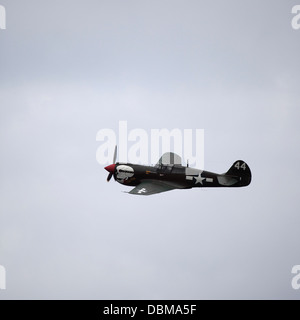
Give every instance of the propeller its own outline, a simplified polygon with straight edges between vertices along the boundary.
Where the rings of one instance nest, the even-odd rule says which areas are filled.
[[[113,164],[110,165],[104,168],[109,172],[107,179],[107,182],[109,182],[113,175],[115,169],[115,165],[117,154],[117,146],[116,144],[114,151],[113,160]]]

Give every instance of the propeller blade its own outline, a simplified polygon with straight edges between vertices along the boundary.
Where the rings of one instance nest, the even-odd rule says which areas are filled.
[[[107,182],[109,182],[113,175],[113,174],[114,173],[110,172],[107,178]]]
[[[111,179],[114,173],[116,165],[115,165],[117,154],[117,144],[115,147],[113,158],[113,164],[110,165],[104,168],[109,172],[109,175],[107,177],[107,181],[108,183]]]
[[[113,164],[115,164],[117,155],[117,144],[115,147],[113,159]]]

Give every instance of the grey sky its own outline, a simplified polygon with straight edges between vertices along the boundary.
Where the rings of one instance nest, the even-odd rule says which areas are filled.
[[[0,0],[7,13],[7,30],[0,30],[0,262],[7,269],[7,290],[0,292],[0,299],[78,299],[131,299],[284,298],[299,299],[300,292],[291,288],[292,266],[300,263],[299,248],[300,238],[299,189],[300,131],[298,121],[299,117],[300,31],[291,28],[291,10],[297,1],[117,1],[31,1]],[[223,173],[238,159],[246,160],[252,170],[253,180],[249,188],[176,191],[149,197],[134,197],[122,192],[131,190],[114,182],[106,183],[106,171],[96,161],[96,132],[103,128],[117,129],[119,120],[128,120],[129,129],[174,128],[205,128],[205,170]]]

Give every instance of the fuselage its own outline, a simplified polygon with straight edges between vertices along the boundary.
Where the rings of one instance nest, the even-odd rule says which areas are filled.
[[[149,166],[127,163],[116,163],[113,169],[113,175],[115,180],[120,183],[129,186],[138,186],[142,181],[149,180],[157,180],[171,183],[180,186],[181,188],[204,187],[238,187],[246,185],[239,176],[232,176],[224,174],[218,174],[210,172],[175,164],[171,165],[158,164],[154,166]]]

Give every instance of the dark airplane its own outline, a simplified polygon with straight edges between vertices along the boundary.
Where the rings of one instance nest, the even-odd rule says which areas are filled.
[[[241,187],[248,186],[251,181],[251,172],[249,167],[244,161],[240,160],[236,161],[226,173],[222,174],[218,174],[189,167],[189,166],[182,166],[180,156],[171,152],[165,153],[159,160],[155,166],[149,166],[126,163],[116,163],[117,145],[114,152],[113,163],[105,168],[109,173],[107,180],[108,182],[113,175],[116,181],[127,186],[136,186],[128,193],[139,195],[150,195],[176,189],[189,189],[195,187]]]

